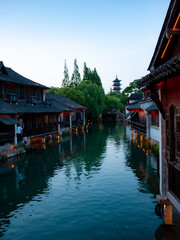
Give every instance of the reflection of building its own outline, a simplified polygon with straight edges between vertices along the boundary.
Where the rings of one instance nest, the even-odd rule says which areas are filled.
[[[113,82],[113,87],[112,91],[117,93],[121,93],[120,92],[122,88],[121,87],[121,80],[118,79],[116,75],[116,78]]]
[[[129,141],[129,148],[127,154],[127,160],[126,165],[132,168],[134,173],[138,178],[139,182],[139,191],[147,192],[146,191],[153,193],[154,195],[158,193],[158,187],[159,187],[157,174],[158,164],[157,158],[152,154],[148,154],[150,153],[149,145],[148,147],[148,142],[143,139],[142,139],[141,135],[137,134],[136,135],[132,135],[132,130],[131,130],[129,125],[127,125],[125,129],[126,137]]]
[[[150,73],[143,78],[138,83],[138,87],[142,89],[145,96],[150,94],[152,99],[156,104],[160,113],[159,116],[159,123],[161,136],[160,149],[160,180],[161,202],[167,198],[180,212],[180,0],[171,0],[163,26],[149,67]],[[166,205],[166,209],[170,209],[170,207]],[[169,223],[171,223],[170,219]]]

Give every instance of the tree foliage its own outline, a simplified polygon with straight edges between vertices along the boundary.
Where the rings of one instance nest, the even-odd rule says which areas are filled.
[[[140,91],[141,90],[137,88],[137,82],[140,80],[138,79],[137,79],[132,82],[130,82],[129,86],[128,86],[124,89],[122,93],[123,93],[128,97],[133,93],[143,93]]]
[[[105,102],[107,110],[110,109],[117,109],[121,111],[122,112],[123,112],[124,106],[124,105],[126,102],[126,96],[124,94],[120,93],[113,92],[111,91],[110,93],[106,94],[106,97]]]
[[[82,81],[86,83],[94,83],[99,86],[102,86],[101,80],[97,72],[96,68],[93,69],[95,70],[92,70],[86,66],[86,63],[84,63],[83,75],[83,79]]]
[[[76,58],[74,61],[74,68],[70,84],[71,87],[76,87],[79,83],[80,85],[81,79],[81,77],[79,71],[79,69]]]
[[[84,82],[82,82],[78,87],[84,94],[85,99],[84,106],[87,107],[88,117],[88,119],[93,120],[94,120],[102,113],[105,108],[105,96],[103,88],[94,83],[88,82],[90,83]]]
[[[67,66],[66,61],[65,59],[64,66],[64,77],[62,81],[62,87],[68,87],[70,84],[69,76],[69,72]]]
[[[88,119],[92,120],[96,120],[100,114],[104,111],[106,111],[111,108],[112,109],[117,109],[123,112],[124,108],[124,104],[126,104],[128,96],[133,93],[142,93],[136,86],[138,79],[131,82],[122,92],[123,93],[118,93],[110,91],[111,92],[105,95],[104,90],[102,86],[101,79],[98,74],[96,68],[92,70],[87,67],[86,63],[84,63],[83,76],[82,82],[80,76],[79,69],[77,64],[77,60],[75,58],[74,63],[74,69],[70,84],[68,70],[66,60],[64,64],[64,78],[62,84],[62,88],[52,87],[46,91],[49,93],[60,94],[65,96],[78,103],[86,107],[88,114]]]
[[[58,94],[58,92],[59,88],[57,87],[52,87],[54,86],[50,87],[50,88],[46,90],[46,93],[54,94]]]
[[[78,89],[77,88],[67,87],[65,88],[59,88],[57,92],[57,94],[60,94],[65,96],[73,101],[74,101],[82,105],[84,105],[85,99],[84,93]]]

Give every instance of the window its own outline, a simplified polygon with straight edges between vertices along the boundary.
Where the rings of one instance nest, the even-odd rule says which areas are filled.
[[[44,115],[44,120],[45,124],[48,124],[48,115]]]
[[[49,123],[52,123],[53,119],[52,115],[49,115]]]
[[[151,112],[152,126],[159,127],[159,112],[157,111],[153,111]]]

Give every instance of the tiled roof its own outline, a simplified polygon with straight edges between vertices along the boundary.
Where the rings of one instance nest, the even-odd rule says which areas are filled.
[[[85,107],[77,103],[62,95],[56,94],[46,94],[47,97],[51,99],[52,99],[58,103],[70,108],[75,109],[86,109]]]
[[[175,45],[179,43],[176,42],[177,39],[178,41],[178,35],[174,35],[171,37],[171,41],[169,41],[168,32],[168,30],[173,29],[176,21],[178,18],[178,17],[180,10],[180,1],[178,0],[171,0],[166,14],[162,28],[157,42],[154,53],[149,66],[148,69],[148,70],[152,70],[157,67],[158,67],[163,64],[169,59],[171,58],[173,53],[173,49],[175,49]],[[163,58],[161,57],[166,47],[167,45],[166,53],[164,57]],[[179,28],[178,24],[177,23],[176,28]]]
[[[124,107],[128,110],[138,110],[142,109],[140,104],[137,102],[135,103],[129,104]]]
[[[158,111],[159,110],[156,104],[153,102],[152,105],[147,108],[146,109],[147,112],[154,111]]]
[[[121,90],[121,88],[119,87],[113,87],[113,90]]]
[[[0,122],[1,122],[6,125],[14,125],[19,123],[20,125],[20,122],[13,118],[9,117],[0,117]]]
[[[180,55],[178,56],[177,56],[168,61],[159,67],[157,68],[147,75],[140,80],[138,81],[137,86],[139,88],[144,87],[144,86],[148,88],[150,85],[159,83],[160,82],[172,77],[176,76],[180,74]]]
[[[5,69],[7,74],[4,74],[4,73],[0,71],[0,82],[1,80],[3,81],[10,82],[18,84],[38,87],[45,88],[47,89],[48,87],[45,86],[35,82],[29,79],[24,77],[16,72],[10,68],[4,66],[2,60],[0,63],[0,70],[3,66],[4,68]]]
[[[120,81],[117,77],[115,80],[112,81],[115,82],[119,83],[121,80]]]
[[[0,110],[0,114],[7,114],[26,113],[60,113],[64,111],[68,111],[70,110],[66,107],[58,104],[54,101],[52,99],[52,105],[47,105],[46,103],[42,102],[38,102],[37,104],[33,104],[29,103],[25,100],[21,100],[16,104],[17,103],[10,104],[9,102],[3,101],[1,98],[0,101],[0,106],[1,106]]]
[[[132,93],[128,99],[133,100],[141,100],[143,98],[143,94],[139,93]]]
[[[122,84],[118,83],[115,82],[113,85],[114,86],[120,86]]]

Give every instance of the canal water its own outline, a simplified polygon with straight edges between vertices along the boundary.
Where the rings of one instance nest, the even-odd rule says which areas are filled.
[[[64,138],[62,142],[50,142],[43,145],[37,145],[34,151],[27,155],[6,161],[0,163],[0,238],[5,239],[30,240],[34,239],[43,240],[55,239],[68,240],[81,240],[88,239],[92,240],[131,239],[145,240],[152,239],[180,239],[180,234],[178,226],[168,227],[163,225],[163,220],[156,216],[154,210],[156,203],[155,195],[159,193],[158,164],[158,160],[156,156],[151,154],[137,143],[128,138],[123,124],[101,124],[88,129],[88,133],[80,134],[76,136]]]

